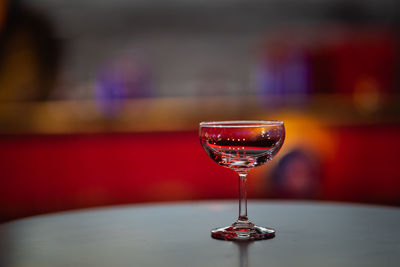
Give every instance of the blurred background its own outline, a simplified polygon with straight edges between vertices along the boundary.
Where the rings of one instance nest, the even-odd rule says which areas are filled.
[[[396,165],[400,163],[400,3],[395,0],[216,0],[189,1],[133,0],[0,0],[0,221],[48,212],[96,206],[143,202],[237,198],[237,178],[234,172],[220,167],[208,158],[199,143],[197,134],[199,121],[252,119],[257,120],[284,120],[287,132],[285,144],[277,157],[268,164],[249,173],[249,198],[278,199],[310,199],[400,205],[400,173]]]

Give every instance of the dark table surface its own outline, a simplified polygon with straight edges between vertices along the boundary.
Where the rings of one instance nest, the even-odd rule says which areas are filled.
[[[0,226],[0,266],[141,266],[308,266],[400,266],[400,208],[314,202],[293,202],[249,201],[249,215],[253,222],[259,225],[273,227],[277,230],[275,239],[250,242],[235,242],[215,240],[210,237],[210,229],[231,224],[237,216],[237,203],[232,201],[212,201],[208,202],[190,202],[121,206],[90,209],[38,216],[7,223]]]

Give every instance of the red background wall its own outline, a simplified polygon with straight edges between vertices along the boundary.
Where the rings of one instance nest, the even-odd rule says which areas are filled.
[[[237,198],[237,181],[234,173],[227,169],[220,167],[207,157],[198,141],[197,132],[165,132],[118,134],[72,135],[40,135],[0,136],[0,217],[2,221],[25,216],[62,210],[104,205],[156,201]],[[321,160],[322,180],[317,198],[327,200],[365,202],[381,204],[400,205],[400,177],[398,167],[400,163],[400,128],[392,126],[338,127],[330,129],[335,139],[335,147],[330,156]],[[268,177],[257,177],[265,172],[255,171],[249,175],[249,197],[268,198],[270,194],[265,181]]]

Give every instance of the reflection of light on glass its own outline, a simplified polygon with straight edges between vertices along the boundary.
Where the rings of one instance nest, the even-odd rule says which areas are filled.
[[[371,78],[364,78],[358,80],[355,85],[353,97],[354,103],[356,107],[360,112],[365,113],[371,113],[376,111],[379,109],[381,102],[381,96],[379,90],[380,89],[378,83],[375,79]]]

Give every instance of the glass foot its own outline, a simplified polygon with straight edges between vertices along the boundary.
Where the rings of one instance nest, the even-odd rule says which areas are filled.
[[[235,241],[258,240],[269,239],[275,237],[275,230],[273,229],[257,226],[251,223],[247,223],[245,224],[236,222],[231,226],[229,226],[215,229],[211,231],[211,236],[216,239],[228,240]]]

